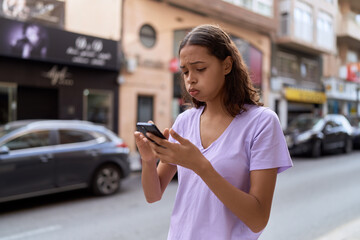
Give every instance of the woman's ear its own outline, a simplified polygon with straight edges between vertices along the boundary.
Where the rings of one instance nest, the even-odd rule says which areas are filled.
[[[227,56],[223,62],[224,70],[225,75],[229,74],[231,72],[232,68],[233,61],[231,56]]]

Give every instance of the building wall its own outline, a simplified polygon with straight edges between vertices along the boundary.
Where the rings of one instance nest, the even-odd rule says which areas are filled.
[[[137,118],[137,96],[140,94],[154,96],[154,122],[162,129],[171,126],[173,122],[172,115],[173,79],[173,75],[169,70],[169,64],[174,55],[174,30],[190,29],[198,25],[207,23],[219,25],[232,34],[247,41],[261,51],[263,55],[263,71],[262,77],[263,101],[267,104],[270,67],[271,44],[269,36],[256,32],[241,27],[241,23],[234,24],[197,14],[184,9],[175,7],[163,2],[143,0],[130,0],[125,2],[124,11],[124,31],[123,46],[125,57],[128,63],[138,63],[134,71],[124,68],[121,74],[122,83],[120,89],[120,134],[130,146],[133,151],[135,148],[133,135]],[[144,47],[141,43],[139,37],[139,31],[141,26],[146,23],[152,25],[155,29],[157,33],[157,41],[155,46],[150,49]],[[156,67],[144,63],[152,62]]]
[[[122,0],[65,0],[65,26],[66,30],[104,38],[114,40],[119,40],[121,32],[121,24]]]

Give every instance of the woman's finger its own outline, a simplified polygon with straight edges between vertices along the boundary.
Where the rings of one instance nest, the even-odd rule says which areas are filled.
[[[171,136],[181,144],[185,144],[187,141],[187,140],[183,138],[177,133],[172,129],[170,129],[170,132]]]

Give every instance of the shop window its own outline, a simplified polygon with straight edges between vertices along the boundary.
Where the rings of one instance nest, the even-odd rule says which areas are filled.
[[[140,40],[143,45],[148,48],[151,48],[155,45],[156,41],[156,32],[154,28],[150,25],[148,24],[146,24],[142,26],[140,30]]]
[[[16,110],[17,104],[17,93],[16,86],[15,84],[5,83],[1,83],[0,81],[0,124],[4,124],[8,122],[16,120],[16,116],[17,108]]]
[[[88,121],[103,125],[110,129],[113,129],[113,92],[105,90],[99,90],[85,89],[83,93],[84,101],[84,107],[83,118]]]

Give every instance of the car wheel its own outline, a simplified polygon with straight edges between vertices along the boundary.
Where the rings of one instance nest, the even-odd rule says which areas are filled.
[[[104,195],[109,195],[113,194],[118,191],[120,187],[121,173],[118,167],[112,164],[108,164],[100,167],[95,173],[92,183],[92,189],[94,194],[103,196]]]
[[[321,140],[315,140],[315,141],[313,145],[311,153],[310,152],[311,157],[315,158],[320,157],[322,153],[321,144]]]
[[[344,148],[343,151],[344,153],[348,153],[352,151],[353,147],[352,140],[349,138],[347,138],[345,142]]]

